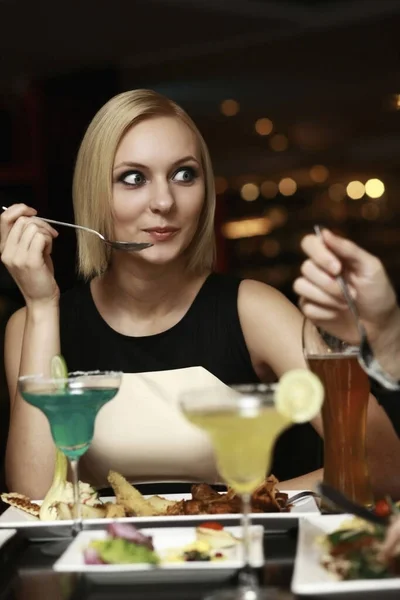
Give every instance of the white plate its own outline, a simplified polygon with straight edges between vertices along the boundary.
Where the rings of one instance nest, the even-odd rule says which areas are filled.
[[[92,540],[107,538],[107,532],[103,530],[81,532],[74,540],[53,567],[55,571],[77,572],[82,573],[94,582],[99,583],[105,582],[109,584],[148,583],[188,582],[203,581],[206,576],[208,581],[223,581],[228,579],[243,565],[242,554],[242,544],[238,543],[230,551],[222,550],[226,555],[226,560],[211,562],[193,562],[161,564],[157,566],[146,564],[112,565],[85,565],[83,552]],[[155,549],[161,556],[169,549],[180,548],[196,540],[195,527],[176,527],[174,528],[148,528],[141,530],[146,534],[152,536]],[[262,567],[264,563],[263,546],[263,526],[252,526],[251,531],[252,542],[250,550],[251,564],[256,568]],[[226,530],[237,536],[241,535],[241,527],[226,527]]]
[[[321,565],[322,550],[316,542],[316,538],[322,535],[331,533],[338,528],[343,521],[351,519],[353,515],[321,515],[312,517],[306,517],[300,521],[295,566],[292,581],[292,592],[296,594],[307,595],[329,596],[333,594],[347,594],[351,593],[363,595],[363,597],[370,592],[374,599],[381,598],[380,592],[392,590],[400,591],[400,578],[378,579],[364,579],[348,581],[338,580]]]
[[[71,536],[71,529],[72,521],[40,521],[36,518],[16,508],[10,507],[0,516],[0,528],[15,528],[24,536],[30,540],[43,541],[52,540],[56,538],[67,538]],[[254,513],[252,516],[254,524],[261,524],[269,531],[287,531],[297,525],[300,516],[321,514],[313,497],[307,497],[294,505],[290,512],[274,513]],[[147,517],[129,517],[117,519],[117,521],[130,523],[146,527],[158,526],[156,527],[185,526],[193,525],[206,520],[216,520],[227,525],[240,524],[240,514],[223,514],[221,515],[197,515]],[[85,519],[84,524],[85,529],[101,529],[114,520],[108,519]],[[162,494],[167,499],[173,500],[192,499],[191,494]],[[102,497],[103,502],[114,501],[115,497]],[[300,490],[286,491],[291,496],[295,494]]]
[[[0,548],[10,539],[17,533],[15,529],[4,529],[0,530]]]

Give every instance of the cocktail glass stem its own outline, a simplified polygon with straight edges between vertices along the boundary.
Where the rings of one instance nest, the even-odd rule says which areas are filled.
[[[72,528],[72,535],[75,536],[82,531],[83,527],[82,526],[81,505],[80,503],[79,480],[79,476],[78,469],[79,459],[70,459],[71,472],[72,476],[73,491],[74,503],[74,520]]]
[[[243,592],[246,592],[245,600],[250,600],[257,597],[255,593],[258,589],[258,582],[257,577],[251,565],[250,560],[251,536],[251,494],[246,493],[241,495],[242,507],[241,523],[242,527],[243,551],[243,559],[244,563],[242,568],[239,573],[239,587],[243,589]]]

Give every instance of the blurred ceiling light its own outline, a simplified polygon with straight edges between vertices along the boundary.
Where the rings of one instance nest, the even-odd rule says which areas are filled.
[[[391,102],[390,102],[394,108],[394,109],[399,110],[400,110],[400,94],[396,93],[398,94],[393,94],[391,98]]]
[[[384,184],[381,180],[374,178],[375,179],[370,179],[366,182],[365,187],[365,191],[367,195],[371,198],[378,198],[382,196],[385,190],[385,188]]]
[[[346,193],[346,190],[344,185],[340,183],[336,183],[336,184],[331,185],[328,190],[328,194],[331,200],[338,202],[342,201],[345,197]]]
[[[357,181],[352,181],[347,185],[346,190],[347,194],[351,199],[356,200],[361,199],[365,193],[365,187],[363,183],[359,181],[355,180]]]
[[[368,202],[362,206],[361,211],[362,216],[367,220],[368,220],[372,221],[378,219],[380,215],[380,208],[377,203]]]
[[[266,217],[262,217],[258,218],[255,218],[237,221],[226,222],[222,227],[223,236],[229,239],[237,239],[250,237],[267,234],[271,231],[272,227],[271,221]]]
[[[260,187],[261,193],[264,198],[274,198],[277,194],[279,190],[278,185],[276,182],[270,181],[263,181]]]
[[[226,116],[234,116],[238,113],[240,109],[240,105],[239,104],[236,100],[232,99],[226,99],[221,103],[220,108],[221,112]]]
[[[242,187],[240,191],[240,194],[243,199],[247,201],[252,201],[256,200],[259,196],[260,192],[259,188],[256,184],[252,183],[247,183],[242,186]]]
[[[279,242],[277,240],[271,239],[267,239],[265,240],[264,240],[261,246],[261,251],[263,255],[269,258],[272,258],[278,256],[281,250],[281,246]]]
[[[322,183],[324,182],[328,179],[329,175],[329,171],[325,166],[321,165],[314,165],[310,170],[309,174],[311,179],[315,182],[318,183]]]
[[[273,128],[273,124],[271,120],[267,118],[261,118],[256,121],[255,125],[255,129],[258,134],[262,136],[264,136],[268,135],[272,132]]]
[[[283,178],[279,183],[279,190],[282,195],[287,196],[289,196],[294,195],[297,189],[297,184],[292,178],[288,177],[287,178]]]
[[[285,135],[281,134],[275,134],[270,138],[269,143],[270,146],[273,151],[277,151],[278,152],[286,150],[288,147],[288,139]]]
[[[285,208],[281,207],[277,207],[270,209],[266,214],[266,215],[270,220],[272,224],[274,227],[278,227],[282,226],[287,222],[288,216],[288,212]]]
[[[228,182],[226,178],[220,176],[216,176],[218,177],[215,177],[215,188],[216,194],[223,194],[228,188]]]

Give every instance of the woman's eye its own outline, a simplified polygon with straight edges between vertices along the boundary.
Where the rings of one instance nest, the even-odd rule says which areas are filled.
[[[131,172],[124,173],[120,176],[119,180],[125,184],[132,186],[139,186],[145,183],[145,178],[143,174],[137,171],[129,171]]]
[[[176,181],[184,183],[191,183],[196,178],[197,174],[197,173],[194,168],[188,167],[182,167],[174,174],[173,179]]]

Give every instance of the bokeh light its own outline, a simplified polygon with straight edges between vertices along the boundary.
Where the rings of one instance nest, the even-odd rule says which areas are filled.
[[[272,132],[273,128],[273,124],[271,120],[267,118],[261,118],[256,121],[255,125],[255,129],[258,134],[262,136],[264,136],[268,135]]]
[[[222,234],[229,239],[237,239],[261,235],[265,235],[270,232],[272,228],[272,224],[269,218],[265,217],[258,217],[260,218],[247,219],[236,221],[227,222],[222,227]]]
[[[222,114],[229,117],[234,116],[239,112],[240,108],[239,102],[233,99],[227,99],[221,102],[220,109]]]
[[[369,197],[374,199],[379,198],[383,195],[385,191],[385,187],[383,182],[377,178],[373,178],[368,180],[365,185],[365,192]]]
[[[259,197],[260,191],[259,187],[256,184],[252,183],[245,183],[241,188],[240,193],[242,198],[247,201],[253,201],[257,199]]]
[[[286,208],[282,207],[275,207],[267,211],[266,215],[270,220],[274,227],[280,227],[284,225],[287,221],[288,217],[288,212]]]
[[[269,143],[270,146],[272,150],[278,152],[285,151],[288,147],[288,139],[285,135],[281,134],[275,134],[270,138]]]
[[[261,249],[261,253],[265,256],[269,258],[273,258],[279,255],[280,251],[281,251],[281,247],[280,243],[276,240],[272,239],[267,239],[262,242]]]
[[[329,175],[329,171],[325,166],[321,165],[314,165],[310,170],[309,174],[312,181],[316,183],[322,183],[326,181],[328,179]]]
[[[341,201],[345,198],[346,194],[346,189],[344,185],[340,183],[336,183],[332,185],[331,185],[328,190],[328,194],[330,199],[336,202],[340,202]]]
[[[287,196],[289,196],[294,195],[297,189],[297,185],[295,181],[291,178],[287,177],[282,179],[279,183],[279,190],[282,195]]]
[[[264,198],[271,199],[275,197],[278,193],[279,189],[277,183],[272,181],[265,181],[261,183],[260,189],[261,193]]]
[[[378,219],[380,215],[380,208],[377,203],[369,202],[362,206],[361,211],[362,216],[367,220],[373,221]]]
[[[363,183],[359,181],[355,180],[357,181],[352,181],[347,185],[346,190],[347,194],[351,199],[356,200],[360,199],[364,196],[365,192],[365,187]]]

